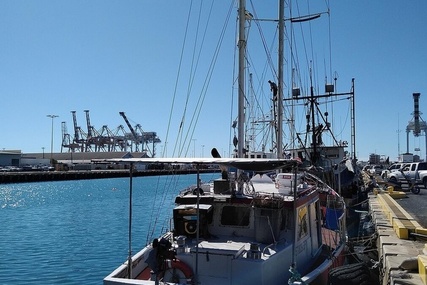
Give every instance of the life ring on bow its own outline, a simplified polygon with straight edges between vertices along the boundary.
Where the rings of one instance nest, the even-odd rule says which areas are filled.
[[[196,234],[197,230],[197,221],[195,221],[191,220],[193,221],[188,221],[184,223],[184,229],[187,234],[192,235]]]
[[[170,282],[183,284],[183,279],[185,279],[187,284],[191,284],[192,283],[193,273],[192,269],[185,263],[182,261],[178,259],[171,259],[173,260],[167,259],[169,260],[165,260],[165,268],[163,276],[163,281],[166,282]]]

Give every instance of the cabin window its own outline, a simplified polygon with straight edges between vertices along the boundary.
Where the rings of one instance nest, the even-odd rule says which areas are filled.
[[[308,234],[308,226],[309,228],[308,219],[308,211],[307,206],[305,206],[298,209],[298,229],[297,227],[298,234],[298,238],[300,239],[304,237]]]
[[[249,208],[242,207],[226,206],[222,208],[221,223],[222,225],[235,226],[249,226],[250,210]]]

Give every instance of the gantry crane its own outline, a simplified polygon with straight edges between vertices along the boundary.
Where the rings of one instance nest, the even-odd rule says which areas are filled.
[[[82,152],[84,151],[84,140],[81,136],[81,129],[77,124],[76,111],[71,111],[73,119],[74,132],[74,136],[73,143],[78,145],[78,147],[74,149],[79,150]]]
[[[140,124],[137,124],[135,127],[137,133],[139,131],[141,135],[143,146],[145,143],[145,150],[153,157],[155,157],[155,144],[159,143],[162,141],[157,137],[157,133],[155,132],[144,132]],[[150,150],[149,143],[152,143],[152,150]]]
[[[148,155],[155,156],[155,144],[160,142],[160,140],[155,132],[144,132],[140,124],[136,124],[134,128],[130,123],[124,112],[119,112],[125,121],[131,133],[127,132],[122,124],[116,129],[111,131],[106,124],[98,131],[91,124],[89,110],[84,110],[86,117],[86,121],[87,133],[77,124],[76,111],[71,111],[73,120],[74,134],[74,138],[69,134],[65,122],[62,122],[62,139],[61,152],[65,149],[72,152],[80,151],[81,152],[105,152],[128,151],[130,147],[130,152],[144,152]],[[150,145],[152,142],[152,149],[150,149]]]
[[[68,149],[67,152],[75,152],[76,149],[79,149],[80,145],[72,141],[71,136],[68,132],[67,125],[66,127],[66,122],[62,122],[61,124],[62,134],[61,153],[63,152],[63,148],[67,148]]]
[[[66,122],[65,121],[61,123],[62,136],[61,151],[62,153],[64,147],[69,149],[70,151],[70,146],[72,142],[71,143],[71,138],[70,134],[69,134],[66,126]]]
[[[120,112],[118,113],[122,116],[131,132],[131,133],[133,137],[132,141],[135,143],[135,151],[138,152],[139,152],[139,144],[141,143],[141,139],[140,139],[132,126],[128,120],[124,112]],[[131,147],[131,152],[132,150],[132,145]]]

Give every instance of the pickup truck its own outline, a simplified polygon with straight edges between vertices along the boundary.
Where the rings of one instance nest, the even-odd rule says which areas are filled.
[[[381,172],[381,176],[383,179],[387,179],[389,178],[389,174],[400,169],[403,164],[404,163],[393,163],[387,168]]]
[[[418,176],[419,176],[417,180],[417,183],[423,184],[426,189],[427,187],[427,170],[421,170],[418,172]]]
[[[412,162],[414,163],[409,163],[403,164],[399,170],[400,171],[395,171],[390,173],[388,176],[388,180],[393,183],[406,182],[410,181],[414,181],[418,184],[424,183],[424,187],[427,183],[427,162]],[[423,177],[421,180],[420,174],[422,173]]]

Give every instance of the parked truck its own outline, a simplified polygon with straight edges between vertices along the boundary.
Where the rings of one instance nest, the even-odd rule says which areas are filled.
[[[417,183],[422,184],[423,184],[426,189],[427,187],[427,170],[420,170],[418,173],[418,178]]]
[[[392,183],[398,184],[407,183],[411,186],[422,184],[427,188],[427,162],[414,162],[408,163],[402,165],[398,171],[391,172],[388,176],[388,181]]]
[[[390,174],[391,173],[397,171],[402,167],[403,163],[392,163],[388,168],[384,169],[381,173],[381,177],[384,179],[388,179]]]

